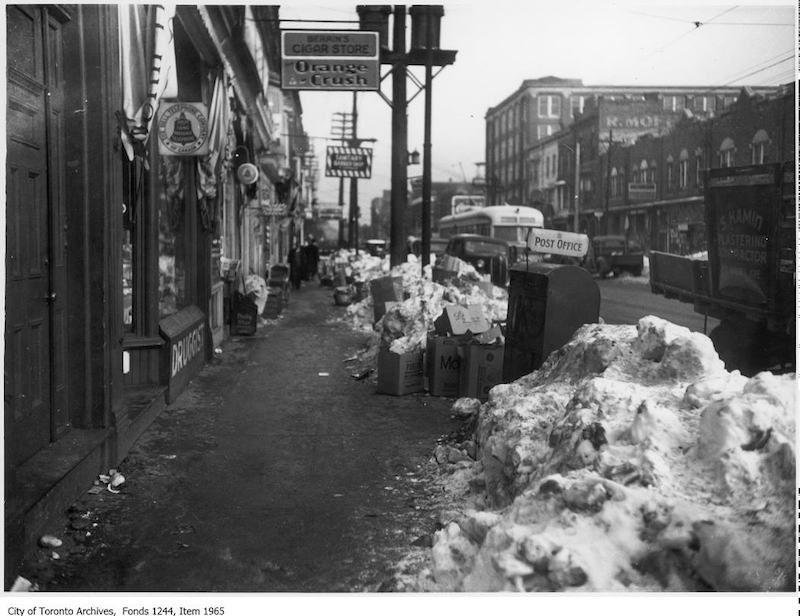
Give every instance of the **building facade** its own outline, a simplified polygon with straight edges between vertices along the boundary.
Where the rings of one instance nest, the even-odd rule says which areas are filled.
[[[313,190],[304,179],[303,153],[307,147],[297,94],[281,92],[278,86],[279,40],[277,7],[179,6],[172,13],[160,5],[7,5],[8,98],[6,184],[7,246],[6,258],[5,435],[6,586],[24,547],[34,543],[47,517],[73,501],[98,474],[117,464],[165,403],[170,403],[229,333],[226,306],[235,289],[235,274],[246,268],[264,277],[268,263],[285,258],[291,230],[284,237],[275,229],[291,229]],[[239,173],[245,161],[256,169],[256,175]]]
[[[605,203],[596,200],[587,206],[589,216],[607,220],[606,228],[612,233],[636,234],[646,248],[679,254],[690,254],[705,250],[704,205],[704,179],[707,168],[715,168],[779,162],[790,163],[796,160],[795,143],[797,129],[794,84],[788,84],[767,95],[759,94],[748,88],[741,89],[738,97],[724,112],[707,119],[684,117],[665,135],[640,137],[635,143],[614,145],[597,167],[601,172],[597,179],[609,196]]]
[[[486,195],[488,204],[513,203],[533,205],[528,184],[529,149],[540,141],[569,127],[577,116],[583,113],[588,102],[602,96],[611,97],[654,98],[663,111],[676,113],[688,109],[695,115],[705,117],[723,110],[737,98],[739,88],[660,86],[622,86],[584,85],[582,80],[549,76],[523,81],[518,89],[486,112]],[[775,88],[758,88],[757,93],[774,92]]]

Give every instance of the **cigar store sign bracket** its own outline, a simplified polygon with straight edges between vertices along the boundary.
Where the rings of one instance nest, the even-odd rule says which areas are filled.
[[[327,31],[309,30],[283,30],[281,34],[282,76],[282,89],[303,90],[378,91],[380,82],[380,64],[377,32],[342,30]]]

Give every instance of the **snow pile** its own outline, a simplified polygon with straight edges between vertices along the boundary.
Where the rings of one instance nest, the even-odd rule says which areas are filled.
[[[472,281],[472,273],[477,280],[474,268],[459,260],[463,265],[460,270],[465,276],[445,285],[431,281],[431,266],[426,266],[423,274],[419,262],[411,255],[408,262],[391,269],[388,275],[402,278],[403,300],[387,310],[385,315],[373,325],[373,304],[370,296],[347,307],[345,317],[354,329],[376,332],[375,341],[389,347],[392,352],[403,353],[424,349],[428,332],[433,329],[433,321],[441,315],[445,305],[452,304],[463,306],[480,305],[487,319],[494,323],[506,321],[508,297],[506,291],[499,287],[480,286]],[[367,280],[386,274],[381,272]],[[369,270],[372,274],[377,270]]]
[[[454,502],[434,538],[430,568],[419,577],[417,590],[452,591],[651,590],[790,591],[794,571],[795,377],[762,373],[750,379],[725,371],[708,338],[655,317],[645,317],[636,326],[586,325],[536,372],[492,389],[488,401],[475,413],[476,401],[459,400],[453,410],[475,422],[475,430],[446,451],[438,447],[435,457],[444,473],[439,480]]]

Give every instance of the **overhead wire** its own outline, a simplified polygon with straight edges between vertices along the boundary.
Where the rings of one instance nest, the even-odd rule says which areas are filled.
[[[688,22],[693,24],[694,28],[691,30],[682,34],[653,52],[646,57],[646,59],[663,51],[675,43],[696,31],[702,26],[712,22],[718,18],[738,8],[738,5],[725,10],[706,21],[694,21]]]

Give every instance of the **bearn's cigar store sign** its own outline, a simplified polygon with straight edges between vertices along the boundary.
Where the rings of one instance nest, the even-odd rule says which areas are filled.
[[[157,130],[160,154],[170,156],[193,156],[204,155],[208,153],[209,123],[206,104],[194,102],[162,102],[159,107],[157,122]]]
[[[160,334],[166,341],[161,364],[162,368],[162,383],[167,385],[166,396],[167,403],[172,403],[193,377],[197,374],[204,364],[206,351],[207,337],[206,315],[195,305],[191,305],[179,312],[163,319],[159,323]]]

